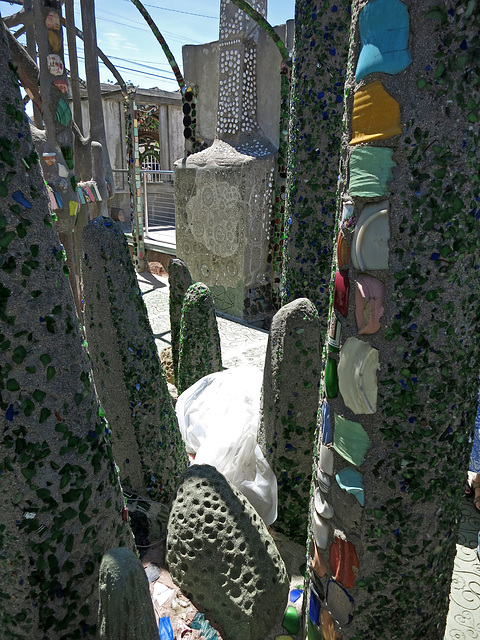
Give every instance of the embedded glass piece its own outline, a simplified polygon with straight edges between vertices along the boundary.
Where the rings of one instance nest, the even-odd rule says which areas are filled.
[[[340,488],[355,496],[361,506],[364,507],[364,483],[362,474],[356,469],[352,467],[346,467],[336,474],[335,478]]]
[[[409,26],[409,16],[407,8],[400,0],[370,0],[359,15],[359,25],[361,44],[361,49],[357,65],[355,77],[357,82],[369,74],[375,72],[381,72],[393,75],[400,73],[411,63],[411,55],[408,50]]]
[[[363,428],[360,423],[349,420],[337,414],[335,416],[334,448],[344,459],[358,467],[364,462],[366,454],[371,445],[369,436]]]
[[[297,634],[300,628],[300,620],[298,614],[294,606],[289,605],[286,610],[283,618],[282,625],[286,630],[292,634]]]
[[[336,251],[337,255],[337,263],[339,270],[346,266],[348,266],[350,251],[349,247],[341,231],[340,231],[338,235],[337,242],[337,247]]]
[[[320,625],[320,613],[321,607],[319,598],[313,587],[312,587],[310,591],[309,616],[309,617],[313,624]]]
[[[361,274],[357,276],[355,284],[355,294],[356,322],[359,334],[375,334],[381,327],[380,320],[384,311],[383,302],[385,294],[385,287],[384,283],[372,276],[365,274]]]
[[[362,87],[355,93],[353,105],[352,122],[352,138],[349,144],[353,145],[383,139],[387,139],[402,133],[402,129],[400,121],[400,105],[386,90],[380,81],[374,82]]]
[[[338,385],[337,362],[334,358],[327,354],[325,369],[325,391],[327,398],[333,399],[338,396],[338,392],[339,388]]]
[[[322,404],[321,414],[322,420],[321,424],[322,432],[322,443],[326,445],[332,443],[332,434],[331,417],[330,404],[325,401]]]
[[[355,147],[350,158],[349,167],[350,171],[349,192],[350,196],[355,196],[368,198],[383,197],[387,197],[389,194],[387,183],[392,179],[392,168],[397,165],[393,160],[393,150],[386,147]]]
[[[335,312],[333,312],[331,317],[328,337],[327,341],[329,346],[337,351],[340,349],[341,343],[342,325]]]
[[[341,271],[337,271],[335,275],[334,294],[334,308],[346,318],[348,314],[349,281],[348,270],[343,270]]]
[[[336,537],[330,547],[329,556],[329,561],[333,574],[334,579],[345,587],[350,588],[354,588],[354,582],[357,576],[359,568],[359,564],[358,557],[355,546],[350,542],[339,537]]]
[[[368,205],[364,207],[356,225],[352,244],[351,253],[352,261],[355,267],[360,270],[379,270],[388,268],[389,254],[389,250],[388,243],[390,235],[389,214],[389,202],[385,200],[380,202]]]
[[[374,414],[377,409],[377,395],[378,391],[377,374],[379,367],[379,352],[368,343],[356,338],[349,338],[345,342],[341,351],[338,366],[338,372],[339,388],[346,406],[356,414]]]

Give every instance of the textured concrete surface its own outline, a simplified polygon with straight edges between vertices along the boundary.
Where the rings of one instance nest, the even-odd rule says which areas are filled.
[[[158,640],[158,631],[148,585],[148,581],[141,562],[134,552],[123,547],[110,549],[103,557],[99,575],[99,591],[100,595],[99,616],[99,639],[104,640],[130,640],[130,638],[140,638],[144,640]]]
[[[480,640],[480,562],[476,557],[477,536],[480,529],[480,514],[476,513],[472,503],[465,500],[461,504],[462,514],[450,598],[450,604],[444,640]],[[268,333],[218,316],[220,336],[225,367],[233,367],[242,364],[249,364],[263,369],[268,338]],[[158,347],[163,348],[170,345],[168,301],[168,280],[145,273],[137,276],[143,295]],[[291,580],[292,588],[301,584],[301,576],[297,573]],[[285,553],[280,549],[285,561]],[[279,635],[282,630],[278,630],[275,635]]]
[[[273,540],[260,517],[244,496],[211,465],[192,465],[182,476],[170,514],[167,532],[167,562],[173,579],[192,600],[214,616],[230,640],[263,640],[270,629],[282,615],[288,594],[289,582],[286,568]]]

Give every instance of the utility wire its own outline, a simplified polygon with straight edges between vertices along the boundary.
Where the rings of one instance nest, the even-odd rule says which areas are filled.
[[[193,16],[206,18],[210,19],[219,20],[219,16],[214,16],[202,14],[188,12],[186,11],[178,10],[160,6],[148,4],[144,4],[145,7],[155,8],[155,9],[174,12]],[[129,2],[131,0],[124,0],[125,2]]]

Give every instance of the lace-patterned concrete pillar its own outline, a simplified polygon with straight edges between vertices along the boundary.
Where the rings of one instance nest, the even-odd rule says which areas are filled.
[[[268,262],[268,245],[272,206],[272,188],[276,150],[260,129],[257,117],[257,43],[260,27],[232,3],[222,0],[220,13],[219,96],[217,117],[216,138],[211,147],[176,163],[175,169],[177,253],[187,264],[193,280],[202,281],[211,289],[217,309],[243,319],[261,322],[272,310],[271,268]],[[254,8],[266,15],[266,0],[254,2]],[[277,50],[278,64],[280,68],[281,56]]]

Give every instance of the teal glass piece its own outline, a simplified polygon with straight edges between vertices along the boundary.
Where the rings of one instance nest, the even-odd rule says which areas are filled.
[[[61,124],[65,127],[67,127],[72,117],[71,111],[69,106],[66,101],[61,97],[58,102],[57,109],[55,116],[55,120]]]
[[[359,14],[359,26],[361,42],[361,48],[355,75],[357,82],[369,74],[376,72],[381,72],[393,75],[400,73],[411,63],[412,58],[408,48],[409,26],[409,16],[407,8],[400,0],[371,0]]]
[[[344,459],[358,467],[364,462],[366,454],[371,445],[369,436],[363,428],[360,423],[349,420],[335,413],[334,443],[333,447]]]
[[[350,173],[349,192],[350,196],[355,196],[368,198],[381,197],[387,197],[389,194],[387,183],[393,178],[392,169],[396,164],[393,159],[393,150],[385,147],[369,147],[356,147],[351,156],[349,166]]]
[[[338,485],[347,492],[355,496],[361,506],[364,506],[364,489],[363,476],[359,471],[352,467],[347,467],[341,470],[335,477]]]

